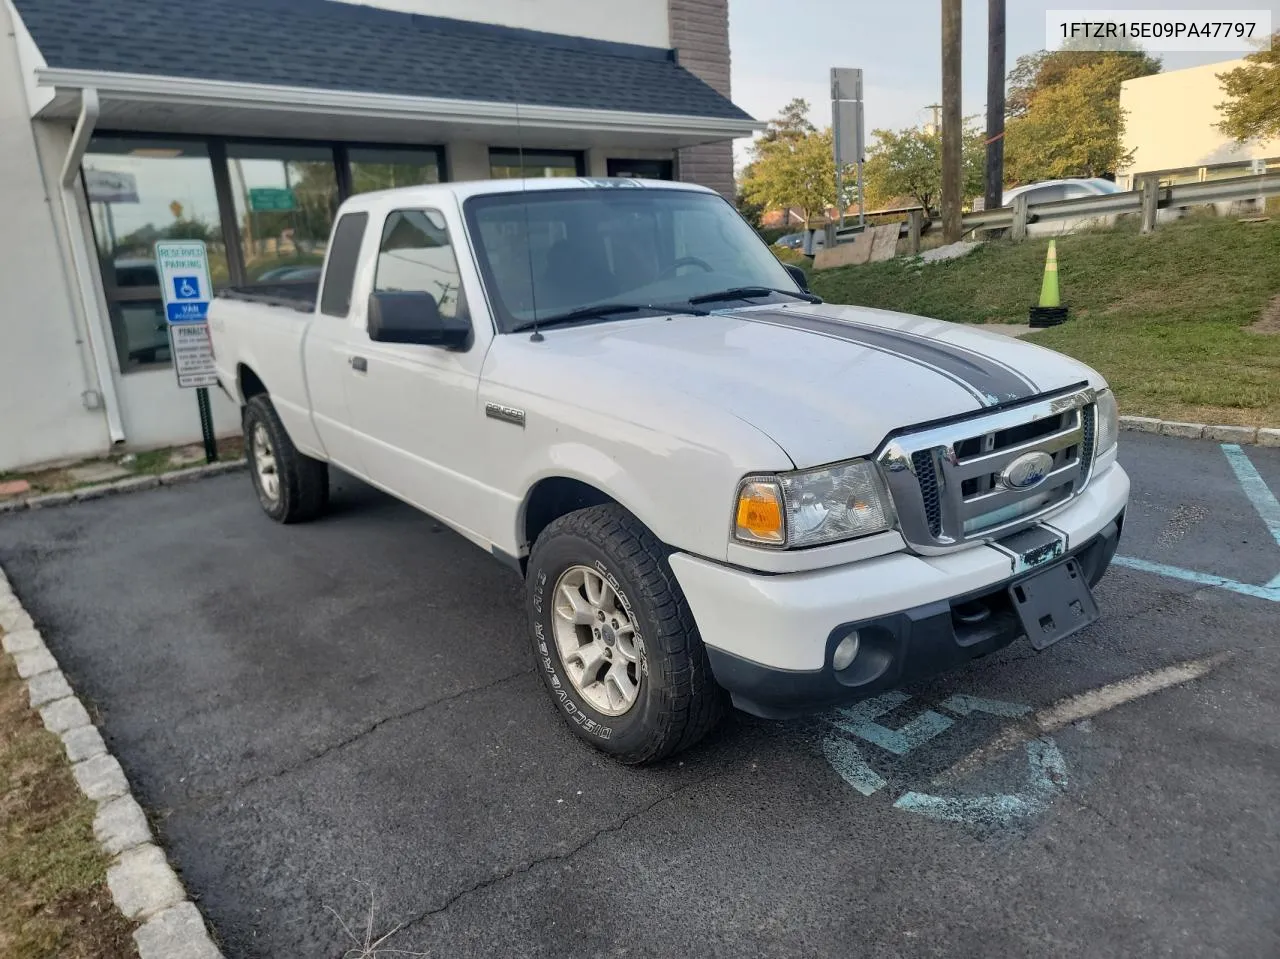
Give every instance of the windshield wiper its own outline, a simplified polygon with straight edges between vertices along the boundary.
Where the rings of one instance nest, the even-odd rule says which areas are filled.
[[[648,310],[685,314],[706,315],[708,311],[689,308],[681,305],[602,303],[582,307],[525,322],[511,328],[510,332],[515,333],[556,326],[581,320],[599,318],[626,313],[632,313]]]
[[[725,300],[757,298],[775,294],[790,296],[811,303],[822,303],[823,299],[810,293],[762,286],[743,286],[695,296],[688,299],[691,304],[707,303]]]

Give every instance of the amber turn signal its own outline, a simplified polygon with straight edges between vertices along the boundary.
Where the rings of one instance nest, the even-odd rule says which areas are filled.
[[[743,483],[740,489],[736,513],[736,535],[739,540],[777,545],[784,543],[785,533],[780,490],[773,482],[749,481]]]

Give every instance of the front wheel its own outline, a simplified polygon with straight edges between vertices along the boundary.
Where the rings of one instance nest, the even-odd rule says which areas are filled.
[[[253,484],[263,510],[273,519],[282,523],[305,522],[318,516],[328,506],[329,482],[327,464],[300,453],[293,444],[268,396],[260,393],[248,401],[242,413],[245,447]]]
[[[617,505],[609,504],[573,512],[551,523],[538,538],[530,558],[526,588],[537,667],[557,709],[579,737],[626,763],[639,764],[660,760],[696,743],[714,727],[724,713],[726,694],[715,684],[697,627],[661,544],[637,519]]]

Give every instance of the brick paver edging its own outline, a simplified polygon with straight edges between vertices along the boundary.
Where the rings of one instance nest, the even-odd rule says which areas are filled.
[[[1232,426],[1228,425],[1214,425],[1168,421],[1154,418],[1131,416],[1119,416],[1121,429],[1158,434],[1182,438],[1214,440],[1220,442],[1240,443],[1270,447],[1280,447],[1280,428]]]
[[[0,569],[0,623],[3,651],[13,657],[19,676],[25,680],[31,707],[39,712],[46,728],[61,738],[79,789],[96,804],[93,833],[110,859],[106,880],[115,904],[124,916],[141,924],[133,933],[140,959],[223,959],[210,937],[199,912],[153,838],[144,811],[132,795],[119,762],[107,751],[103,738],[70,685]]]
[[[0,501],[0,514],[28,509],[36,509],[96,499],[117,494],[179,484],[243,469],[247,463],[244,459],[234,460],[186,468],[156,475],[134,476],[111,482],[88,486],[68,491],[30,496],[7,501]]]

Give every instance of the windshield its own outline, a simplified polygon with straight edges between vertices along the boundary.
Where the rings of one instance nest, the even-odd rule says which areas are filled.
[[[616,303],[668,311],[689,306],[690,298],[746,287],[799,290],[787,271],[748,224],[718,195],[683,190],[617,187],[493,194],[471,197],[464,207],[482,275],[501,330],[508,333],[533,321],[601,304]],[[608,315],[609,320],[652,315],[644,309]]]

